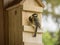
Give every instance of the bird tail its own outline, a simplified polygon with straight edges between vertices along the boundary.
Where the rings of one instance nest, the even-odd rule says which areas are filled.
[[[36,37],[37,29],[37,25],[33,36],[34,37]]]

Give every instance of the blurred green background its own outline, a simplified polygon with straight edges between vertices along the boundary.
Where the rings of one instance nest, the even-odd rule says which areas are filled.
[[[44,32],[43,37],[43,39],[42,39],[44,43],[44,45],[60,45],[60,0],[42,0],[42,2],[43,2],[45,6],[42,18],[42,27]]]

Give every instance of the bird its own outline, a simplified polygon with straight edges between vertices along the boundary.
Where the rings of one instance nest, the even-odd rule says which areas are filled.
[[[36,37],[36,35],[38,27],[41,28],[41,24],[40,26],[38,15],[34,13],[35,14],[31,14],[33,15],[29,17],[29,20],[31,24],[35,25],[35,31],[33,37]]]

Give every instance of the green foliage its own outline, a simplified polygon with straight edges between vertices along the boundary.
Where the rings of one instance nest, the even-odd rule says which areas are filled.
[[[58,38],[52,38],[50,34],[48,33],[50,32],[45,32],[43,35],[43,41],[44,45],[54,45],[57,39]]]
[[[54,6],[60,5],[60,0],[46,0],[47,3],[50,3]]]
[[[60,45],[60,31],[59,29],[57,40],[55,44],[56,45]]]

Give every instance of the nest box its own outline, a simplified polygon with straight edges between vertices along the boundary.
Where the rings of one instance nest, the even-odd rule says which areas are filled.
[[[28,21],[29,16],[30,16],[35,13],[39,15],[38,16],[40,20],[41,23],[42,14],[44,6],[44,4],[40,1],[42,0],[21,0],[23,1],[19,1],[21,2],[16,4],[12,6],[10,6],[10,7],[6,9],[6,13],[7,12],[5,16],[6,18],[5,17],[6,23],[6,29],[5,27],[6,31],[9,31],[5,33],[7,34],[6,35],[8,38],[9,39],[5,42],[9,42],[9,45],[22,45],[23,43],[24,42],[25,42],[24,45],[36,45],[34,44],[40,45],[42,42],[42,30],[40,33],[39,30],[36,38],[31,37],[33,36],[31,35],[35,32],[32,30],[34,30],[29,24],[29,19]],[[8,33],[8,36],[7,35]],[[27,42],[28,42],[28,43],[27,44]],[[37,43],[36,44],[36,42],[37,42]]]

